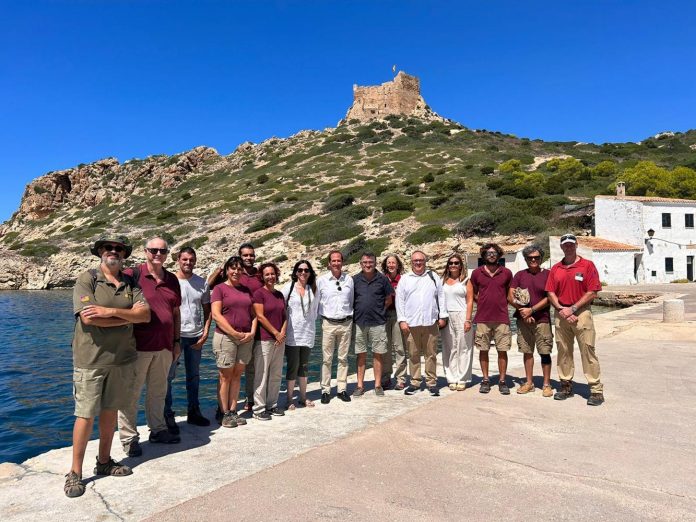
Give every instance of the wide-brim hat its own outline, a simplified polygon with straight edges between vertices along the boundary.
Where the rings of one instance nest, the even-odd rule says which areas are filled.
[[[125,253],[124,258],[127,258],[131,255],[133,248],[128,239],[124,236],[106,236],[98,239],[91,248],[90,251],[94,256],[100,257],[98,250],[106,243],[113,243],[122,245],[125,249]]]

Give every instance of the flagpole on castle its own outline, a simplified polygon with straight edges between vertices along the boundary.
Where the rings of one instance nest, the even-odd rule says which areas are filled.
[[[396,72],[396,65],[395,63],[392,67],[392,72],[395,76]]]

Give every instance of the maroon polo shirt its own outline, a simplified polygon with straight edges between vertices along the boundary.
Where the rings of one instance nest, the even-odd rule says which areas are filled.
[[[593,262],[578,256],[578,260],[574,263],[570,265],[565,265],[560,261],[552,267],[545,287],[546,291],[555,293],[560,304],[564,306],[571,306],[577,302],[583,296],[588,292],[592,291],[596,292],[602,290],[598,272]]]
[[[473,285],[474,291],[478,296],[476,311],[474,321],[476,324],[481,323],[490,323],[494,322],[508,324],[510,324],[508,310],[507,294],[512,278],[512,272],[508,269],[504,267],[499,267],[492,278],[485,270],[485,264],[473,271],[470,279]]]
[[[512,279],[510,286],[513,289],[517,288],[528,289],[530,296],[530,301],[529,306],[532,307],[538,303],[546,297],[545,287],[549,274],[549,270],[543,269],[536,273],[532,273],[527,268],[516,273]],[[537,323],[550,323],[550,316],[549,307],[545,307],[544,309],[535,311],[532,315]],[[515,317],[520,318],[519,311],[515,311]]]
[[[271,293],[267,288],[263,287],[254,292],[253,297],[253,304],[263,304],[263,314],[277,331],[280,331],[286,320],[286,310],[284,296],[280,291],[275,290]],[[261,333],[261,341],[275,341],[275,337],[259,322]]]
[[[252,294],[248,288],[242,285],[232,286],[225,283],[222,283],[214,287],[211,298],[211,303],[221,301],[221,312],[231,327],[238,332],[250,332],[253,323]],[[216,325],[215,332],[222,334],[225,333]]]
[[[244,271],[240,277],[240,283],[251,291],[252,295],[259,289],[263,287],[263,283],[261,279],[260,274],[257,269],[255,275],[251,276],[247,275]]]
[[[174,326],[174,309],[181,306],[181,291],[177,277],[165,269],[163,281],[157,283],[154,276],[149,272],[146,262],[137,267],[140,273],[139,278],[139,284],[151,310],[151,319],[149,323],[134,324],[134,334],[136,342],[136,349],[143,352],[158,351],[165,349],[172,351],[175,337]],[[129,269],[124,272],[132,276],[133,270]],[[177,338],[180,332],[175,332]]]

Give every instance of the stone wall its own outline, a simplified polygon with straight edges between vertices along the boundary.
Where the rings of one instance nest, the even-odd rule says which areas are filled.
[[[353,103],[346,116],[347,120],[356,119],[362,121],[381,119],[389,115],[406,115],[423,116],[430,111],[420,94],[420,82],[418,78],[400,71],[393,80],[377,86],[353,86]]]

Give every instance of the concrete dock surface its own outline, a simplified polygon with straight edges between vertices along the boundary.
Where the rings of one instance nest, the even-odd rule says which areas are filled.
[[[410,397],[391,390],[381,399],[371,392],[346,404],[334,398],[329,405],[296,410],[269,422],[249,421],[249,425],[231,429],[193,427],[181,422],[183,443],[169,446],[143,444],[144,457],[123,459],[135,469],[132,476],[91,479],[84,497],[68,500],[61,491],[70,460],[70,447],[54,450],[18,465],[0,464],[0,520],[184,520],[361,519],[372,518],[440,520],[507,519],[696,520],[696,381],[692,374],[696,368],[696,285],[661,285],[648,291],[684,296],[688,322],[676,324],[662,324],[660,301],[595,316],[606,403],[598,408],[585,405],[588,392],[576,348],[576,396],[564,402],[542,397],[540,388],[534,394],[501,396],[495,386],[489,395],[480,394],[476,385],[462,393],[443,389],[440,397],[430,397],[426,390]],[[518,387],[523,375],[520,355],[512,349],[510,374]],[[93,440],[88,447],[83,476],[90,477],[97,444]],[[112,456],[120,460],[124,456],[116,439]],[[491,375],[496,371],[495,357],[492,353]],[[142,440],[147,440],[147,428],[142,428]],[[541,374],[537,358],[534,373]]]

